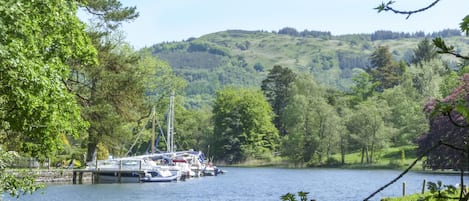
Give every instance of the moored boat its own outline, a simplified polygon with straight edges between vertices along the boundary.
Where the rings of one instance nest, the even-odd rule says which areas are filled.
[[[180,175],[175,175],[171,173],[171,171],[163,169],[156,169],[154,170],[153,170],[146,172],[144,177],[142,178],[141,179],[142,182],[169,182],[178,181],[180,177]]]

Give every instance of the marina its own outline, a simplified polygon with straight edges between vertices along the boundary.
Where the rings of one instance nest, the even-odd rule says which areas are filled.
[[[171,93],[169,104],[169,110],[167,113],[167,136],[165,140],[166,148],[165,152],[158,151],[157,148],[161,138],[164,134],[158,122],[155,107],[151,110],[150,118],[152,126],[152,135],[150,143],[151,148],[148,154],[116,158],[111,157],[106,160],[95,160],[87,163],[86,169],[73,170],[73,175],[72,184],[83,183],[83,174],[87,173],[92,175],[91,183],[130,183],[153,182],[168,182],[184,180],[191,177],[210,176],[216,176],[224,171],[219,169],[206,159],[205,154],[201,151],[193,150],[181,151],[177,151],[174,140],[174,92]],[[133,147],[139,138],[139,134],[127,153],[128,156],[131,152]],[[160,127],[158,135],[156,137],[155,130],[156,126]]]
[[[91,174],[91,183],[130,183],[153,182],[160,182],[183,181],[187,178],[193,177],[210,176],[216,176],[220,173],[224,173],[224,171],[206,161],[203,152],[190,150],[186,151],[170,153],[163,153],[130,157],[105,160],[100,160],[89,163],[85,169],[73,169],[72,184],[83,184],[83,174]]]

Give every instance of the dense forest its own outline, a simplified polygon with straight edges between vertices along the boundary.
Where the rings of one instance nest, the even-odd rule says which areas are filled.
[[[215,92],[227,85],[257,87],[266,76],[269,70],[275,65],[286,67],[297,73],[310,73],[318,83],[325,86],[343,91],[349,91],[353,85],[352,78],[356,69],[370,69],[370,56],[378,46],[388,46],[394,60],[404,62],[407,66],[412,63],[413,50],[421,40],[438,36],[443,37],[454,45],[457,52],[466,52],[469,48],[469,42],[467,38],[462,36],[459,30],[447,30],[431,33],[418,32],[414,33],[403,33],[388,31],[377,31],[371,34],[354,34],[334,36],[327,32],[305,30],[300,32],[293,28],[286,27],[277,32],[230,30],[206,35],[199,38],[191,38],[185,41],[156,44],[147,49],[156,57],[169,63],[175,74],[184,78],[189,84],[185,89],[188,107],[200,107],[211,102],[214,98]],[[458,61],[453,57],[442,56],[442,60],[449,68],[456,69]]]
[[[392,147],[404,147],[418,144],[422,147],[428,147],[435,143],[425,137],[432,125],[431,114],[424,111],[424,105],[447,96],[460,84],[458,77],[463,75],[466,70],[464,61],[451,56],[438,54],[438,49],[429,38],[440,37],[453,44],[456,52],[467,52],[469,43],[459,30],[445,30],[433,33],[400,33],[389,31],[377,31],[372,34],[357,34],[334,36],[328,32],[308,31],[299,32],[287,27],[276,32],[229,30],[183,41],[157,44],[144,50],[152,53],[155,57],[168,62],[176,75],[185,79],[188,84],[182,93],[186,98],[184,104],[185,112],[190,111],[200,117],[202,109],[206,123],[205,133],[195,132],[198,149],[208,150],[215,160],[231,164],[252,160],[272,161],[281,158],[299,166],[334,166],[346,163],[345,155],[360,152],[360,160],[355,162],[371,165],[382,158],[382,150]],[[193,140],[193,136],[186,138],[180,134],[179,141]],[[446,169],[452,165],[445,164]]]

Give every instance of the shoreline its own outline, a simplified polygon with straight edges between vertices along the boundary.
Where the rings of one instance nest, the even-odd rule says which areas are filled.
[[[27,173],[35,175],[35,182],[39,183],[52,184],[73,184],[73,169],[9,169],[8,172],[15,174]],[[338,169],[361,170],[391,170],[402,171],[406,168],[393,168],[382,166],[368,166],[364,165],[352,166],[348,165],[342,166],[324,166],[318,167],[294,166],[283,164],[255,164],[257,165],[245,163],[241,164],[237,164],[227,165],[229,164],[220,165],[220,167],[245,168],[275,168],[298,169]],[[410,172],[420,173],[425,174],[439,174],[458,175],[462,172],[451,170],[424,170],[420,169],[412,170],[411,168]],[[92,182],[92,174],[83,174],[83,183],[87,184]],[[469,172],[465,172],[464,175],[469,175]]]

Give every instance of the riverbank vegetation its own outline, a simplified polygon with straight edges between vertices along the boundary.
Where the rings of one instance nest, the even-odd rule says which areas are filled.
[[[378,31],[372,34],[333,36],[328,32],[307,31],[300,32],[288,27],[275,32],[230,30],[180,42],[158,44],[137,51],[127,44],[119,32],[119,24],[139,17],[135,7],[123,7],[119,1],[69,1],[57,0],[8,2],[0,0],[0,57],[0,153],[16,154],[50,164],[71,163],[84,164],[90,160],[148,153],[153,124],[149,119],[152,108],[156,109],[159,133],[166,129],[164,123],[170,93],[175,91],[175,142],[178,150],[196,149],[204,151],[212,162],[231,165],[241,164],[260,165],[279,164],[291,167],[350,167],[399,168],[407,165],[420,154],[427,155],[421,167],[433,169],[462,169],[461,151],[466,145],[468,110],[469,69],[468,60],[461,52],[469,52],[467,37],[461,36],[461,31],[468,33],[467,16],[460,30],[447,30],[435,33],[398,33],[387,31]],[[29,192],[39,188],[27,180],[18,180],[1,174],[0,183],[5,191],[21,181],[22,191]],[[81,22],[76,15],[79,8],[91,15],[94,20],[88,24]],[[0,173],[18,160],[7,159],[0,164]],[[448,46],[441,38],[429,41],[433,34],[446,38],[454,46]],[[165,140],[156,145],[159,151],[165,151]],[[438,52],[457,56],[458,58],[439,55]]]
[[[384,198],[380,200],[385,201],[414,201],[418,200],[427,201],[454,200],[459,200],[460,196],[462,195],[464,196],[467,191],[467,187],[464,191],[465,191],[463,195],[461,192],[461,188],[456,187],[451,185],[445,185],[440,181],[436,181],[438,182],[428,182],[427,187],[426,185],[427,191],[420,193],[419,193],[408,195],[402,197],[390,198]]]

